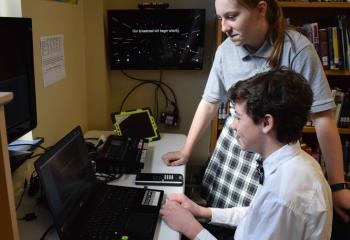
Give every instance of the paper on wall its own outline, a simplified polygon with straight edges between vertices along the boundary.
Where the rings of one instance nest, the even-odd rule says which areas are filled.
[[[41,46],[41,55],[42,69],[44,88],[66,77],[65,69],[64,50],[64,35],[54,35],[52,36],[45,36],[40,38]]]

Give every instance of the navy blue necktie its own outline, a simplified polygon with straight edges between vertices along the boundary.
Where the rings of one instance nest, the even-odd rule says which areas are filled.
[[[261,160],[257,160],[258,165],[256,170],[257,170],[259,177],[259,182],[262,186],[263,185],[264,179],[264,174],[263,161]]]

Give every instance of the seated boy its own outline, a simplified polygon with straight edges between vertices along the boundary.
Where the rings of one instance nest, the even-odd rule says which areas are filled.
[[[261,184],[254,199],[248,207],[238,207],[223,209],[201,207],[182,194],[169,195],[166,203],[161,210],[162,219],[172,228],[180,232],[191,239],[215,239],[209,232],[202,227],[195,217],[207,218],[213,224],[219,224],[231,227],[238,225],[235,235],[235,239],[243,240],[302,239],[330,239],[332,223],[332,201],[330,188],[316,160],[302,150],[298,141],[301,135],[303,127],[306,122],[313,98],[312,90],[301,75],[289,70],[278,69],[257,75],[244,81],[240,81],[230,89],[230,98],[235,104],[235,119],[231,125],[235,132],[235,139],[240,145],[242,149],[259,153],[263,160],[258,166]]]

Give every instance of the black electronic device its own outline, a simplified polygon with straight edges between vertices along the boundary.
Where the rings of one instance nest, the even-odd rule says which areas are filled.
[[[102,148],[97,154],[96,165],[96,171],[100,173],[115,174],[135,174],[141,171],[143,167],[143,155],[145,154],[144,147],[145,142],[144,139],[127,137],[123,137],[114,135],[110,135],[107,139]]]
[[[111,116],[113,124],[115,128],[116,135],[126,137],[137,138],[141,138],[149,142],[159,140],[160,136],[157,125],[149,108],[144,108],[140,109],[132,110],[116,113],[112,113]]]
[[[83,135],[80,127],[76,127],[48,150],[35,163],[35,169],[38,174],[44,195],[53,219],[53,222],[60,239],[82,239],[86,240],[105,239],[153,240],[158,220],[159,212],[162,203],[164,191],[159,190],[131,187],[114,186],[99,182],[96,178],[93,166],[89,159],[86,145],[84,141]]]
[[[22,18],[0,17],[0,53],[0,91],[5,92],[13,92],[13,100],[9,103],[5,105],[5,115],[8,141],[9,143],[17,139],[30,131],[36,127],[37,123],[35,85],[33,55],[32,26],[32,22],[30,18]]]
[[[170,186],[182,186],[183,184],[183,176],[182,174],[170,173],[138,173],[135,180],[135,184],[140,185],[151,185]]]
[[[32,22],[30,18],[0,17],[0,88],[0,92],[13,92],[13,97],[12,101],[5,105],[5,113],[7,136],[8,143],[12,143],[16,140],[32,130],[37,126],[36,100],[33,55]],[[20,151],[13,149],[9,149],[11,170],[13,171],[21,165],[33,153],[26,151]]]
[[[201,69],[203,61],[204,43],[205,13],[205,9],[154,9],[144,10],[134,9],[132,10],[108,10],[107,15],[108,29],[109,51],[110,65],[111,69],[179,69]]]

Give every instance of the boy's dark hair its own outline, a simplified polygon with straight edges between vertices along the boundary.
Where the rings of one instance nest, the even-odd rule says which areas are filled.
[[[262,122],[266,114],[272,115],[275,120],[276,138],[282,143],[286,143],[296,142],[301,136],[302,130],[307,120],[311,105],[313,101],[313,92],[303,76],[293,71],[285,69],[276,69],[267,72],[258,74],[246,80],[237,82],[229,91],[230,97],[233,102],[246,102],[246,111],[249,117],[251,117],[255,124]]]

